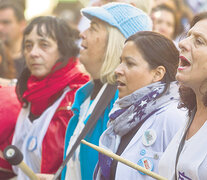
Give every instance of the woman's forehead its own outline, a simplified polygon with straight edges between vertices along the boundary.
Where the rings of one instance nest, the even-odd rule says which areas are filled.
[[[46,25],[44,24],[40,24],[42,25],[34,25],[30,33],[26,34],[25,37],[26,39],[30,34],[34,33],[32,34],[37,34],[38,36],[51,39],[56,40],[55,34],[53,30],[46,28]]]
[[[196,23],[195,24],[190,30],[191,31],[196,31],[204,33],[207,35],[207,18],[202,20],[201,20]]]

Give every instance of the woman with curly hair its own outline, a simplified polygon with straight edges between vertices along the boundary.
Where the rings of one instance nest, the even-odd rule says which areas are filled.
[[[207,125],[207,12],[205,12],[195,16],[191,23],[191,28],[188,33],[186,38],[182,40],[179,44],[180,50],[181,48],[179,66],[177,70],[176,78],[181,85],[180,89],[181,101],[182,99],[180,106],[188,109],[189,115],[189,120],[185,126],[179,131],[173,139],[170,145],[169,145],[160,162],[159,167],[160,174],[164,176],[169,180],[180,179],[185,179],[202,180],[206,179],[207,149],[207,141],[206,137]]]

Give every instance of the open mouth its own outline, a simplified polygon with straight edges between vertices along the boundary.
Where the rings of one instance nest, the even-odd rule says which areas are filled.
[[[87,47],[82,44],[81,45],[82,49],[87,49]]]
[[[124,83],[118,80],[117,81],[117,86],[121,87],[126,86]]]
[[[185,56],[181,56],[179,57],[180,59],[178,70],[182,70],[187,68],[191,66],[191,62],[184,57]]]

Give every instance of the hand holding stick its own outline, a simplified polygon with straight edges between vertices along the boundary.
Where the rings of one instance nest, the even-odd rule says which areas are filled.
[[[23,156],[21,152],[16,146],[12,145],[6,147],[3,154],[5,159],[12,165],[16,165],[21,168],[22,171],[32,180],[39,180],[39,179],[36,175],[23,161]]]
[[[125,164],[128,166],[132,167],[132,168],[142,172],[146,174],[147,174],[147,175],[159,180],[167,180],[166,178],[159,175],[136,164],[128,160],[123,158],[124,157],[119,156],[114,153],[110,152],[111,151],[105,150],[105,149],[90,143],[84,140],[81,140],[81,144],[82,143],[88,146],[105,155],[112,158]]]

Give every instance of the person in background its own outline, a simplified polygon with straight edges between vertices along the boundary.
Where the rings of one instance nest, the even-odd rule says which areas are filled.
[[[18,115],[19,112],[21,107],[20,103],[17,98],[15,91],[15,86],[11,85],[6,87],[3,87],[4,84],[0,84],[0,136],[0,178],[1,180],[5,180],[14,176],[16,175],[12,172],[12,168],[11,166],[3,157],[3,152],[6,146],[11,145],[11,143],[15,126]],[[14,68],[11,60],[6,52],[2,43],[0,43],[0,77],[7,78],[13,78],[15,74]]]
[[[60,1],[54,9],[53,12],[54,15],[58,17],[62,18],[66,20],[70,26],[77,30],[77,38],[79,35],[78,24],[80,20],[81,16],[80,11],[83,7],[83,6],[80,1]]]
[[[206,150],[207,143],[206,134],[207,128],[207,124],[206,120],[207,114],[207,75],[206,71],[207,67],[207,12],[205,12],[196,15],[192,21],[186,38],[182,40],[179,44],[180,50],[180,56],[179,65],[177,71],[176,78],[179,82],[181,84],[180,89],[180,93],[181,99],[180,106],[187,108],[189,115],[189,120],[181,130],[177,133],[168,147],[161,160],[159,166],[159,173],[165,177],[170,180],[178,179],[197,180],[206,180],[207,148]]]
[[[109,115],[109,120],[107,128],[100,137],[99,146],[139,165],[153,172],[158,172],[158,163],[162,155],[172,138],[185,121],[186,112],[177,108],[179,100],[178,86],[175,80],[176,71],[178,64],[179,54],[177,49],[171,40],[156,32],[145,31],[139,32],[131,36],[126,41],[120,59],[120,63],[115,71],[119,94],[119,98],[115,103]],[[111,159],[111,158],[99,153],[99,160],[94,173],[94,179],[102,179],[106,180],[113,179],[152,179],[152,178],[124,164]]]
[[[153,31],[157,32],[163,35],[172,40],[173,40],[177,37],[178,33],[178,29],[179,21],[177,15],[176,17],[176,13],[173,8],[172,8],[166,4],[161,4],[152,9],[151,16],[153,23]]]
[[[24,30],[23,39],[22,51],[26,61],[26,66],[19,78],[17,83],[16,90],[18,98],[23,106],[18,117],[12,142],[12,144],[17,146],[23,154],[25,163],[36,173],[55,173],[62,162],[63,155],[65,131],[68,123],[73,114],[71,108],[76,90],[89,80],[88,76],[80,72],[78,68],[78,59],[75,57],[78,55],[79,51],[74,39],[73,31],[64,20],[50,16],[42,16],[33,19]],[[13,169],[17,176],[17,180],[28,179],[28,177],[18,168],[13,165]]]
[[[102,97],[104,89],[110,86],[115,87],[115,81],[114,70],[118,65],[120,60],[119,60],[125,39],[138,31],[147,30],[151,30],[152,26],[152,22],[148,15],[134,6],[124,3],[117,3],[109,3],[99,7],[91,7],[82,9],[82,14],[92,21],[89,28],[79,35],[82,39],[80,55],[80,61],[91,76],[92,80],[83,87],[78,90],[76,94],[74,103],[72,107],[74,114],[70,121],[66,133],[64,158],[69,153],[71,148],[79,135],[82,131],[95,108],[98,100]],[[93,171],[98,159],[98,152],[82,144],[79,145],[73,156],[69,161],[66,168],[63,171],[61,179],[84,179],[92,179]],[[100,117],[99,116],[96,123],[89,131],[85,137],[86,140],[94,144],[98,145],[100,135],[106,129],[106,125],[108,121],[108,115],[114,103],[118,96],[118,92],[112,91],[107,95],[103,95],[106,97],[112,95],[110,101]]]
[[[153,9],[162,4],[165,4],[174,10],[177,18],[177,31],[178,35],[175,40],[177,44],[181,38],[182,38],[183,34],[187,32],[189,28],[189,24],[193,16],[193,13],[191,9],[186,4],[184,1],[185,0],[154,0]]]
[[[99,0],[95,1],[93,4],[92,2],[92,6],[100,6],[110,2],[121,2],[128,3],[142,10],[148,14],[150,14],[153,4],[153,1],[155,0],[145,0],[147,1],[143,0]]]
[[[16,70],[15,72],[14,62],[12,60],[7,48],[4,44],[5,43],[0,42],[0,85],[3,86],[12,85],[11,80],[12,79],[16,77],[16,72],[15,74]]]
[[[24,15],[24,11],[23,7],[11,0],[7,0],[9,1],[0,1],[0,40],[4,43],[8,50],[11,55],[12,59],[14,62],[15,67],[16,71],[16,78],[19,77],[19,76],[22,71],[24,67],[25,62],[21,52],[21,48],[23,33],[24,29],[26,25],[26,21]]]
[[[142,10],[148,14],[152,13],[151,12],[154,0],[116,0],[119,2],[123,2],[128,3]]]
[[[1,180],[5,180],[14,177],[15,175],[12,170],[12,168],[10,164],[4,159],[3,154],[4,149],[9,145],[11,145],[13,135],[17,118],[21,107],[21,105],[17,98],[15,91],[15,83],[17,83],[12,80],[16,77],[16,71],[14,65],[14,63],[9,53],[7,46],[1,41],[0,44],[0,98],[1,96],[0,103],[0,156],[0,178]]]

